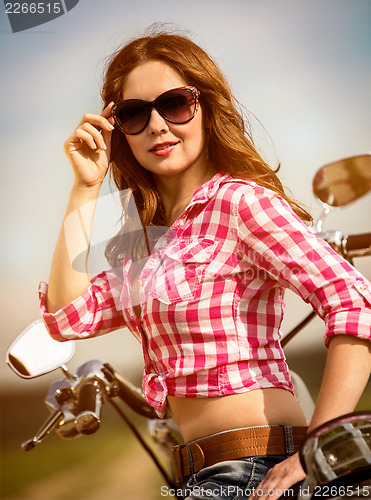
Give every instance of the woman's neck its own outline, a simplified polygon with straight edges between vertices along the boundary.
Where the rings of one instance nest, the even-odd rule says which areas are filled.
[[[194,173],[187,175],[187,172],[183,172],[181,176],[166,176],[156,177],[156,184],[161,198],[165,208],[166,218],[166,222],[168,226],[172,225],[178,217],[182,214],[192,198],[195,191],[203,184],[212,178],[216,174],[215,170],[210,168],[202,173],[202,175],[195,176]]]

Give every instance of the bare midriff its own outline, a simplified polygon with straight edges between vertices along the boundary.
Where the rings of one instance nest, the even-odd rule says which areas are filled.
[[[226,396],[207,398],[184,398],[168,396],[168,409],[177,424],[185,442],[192,441],[219,432],[245,427],[271,425],[282,425],[307,426],[307,421],[295,397],[287,390],[276,388],[266,388]]]

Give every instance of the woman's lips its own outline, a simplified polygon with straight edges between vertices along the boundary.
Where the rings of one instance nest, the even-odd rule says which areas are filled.
[[[164,143],[158,144],[151,149],[149,151],[158,156],[165,156],[169,154],[175,148],[178,143],[179,142],[168,142]]]

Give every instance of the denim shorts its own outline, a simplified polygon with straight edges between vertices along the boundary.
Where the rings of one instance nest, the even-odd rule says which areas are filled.
[[[224,461],[203,469],[187,478],[184,482],[183,487],[183,500],[247,500],[254,492],[259,484],[265,476],[268,470],[278,463],[288,458],[283,455],[267,455],[265,456],[249,457],[238,459]]]

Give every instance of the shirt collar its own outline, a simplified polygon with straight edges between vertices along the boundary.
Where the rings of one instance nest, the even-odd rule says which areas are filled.
[[[209,180],[203,184],[195,191],[191,200],[186,208],[187,211],[192,206],[196,204],[201,204],[206,202],[210,200],[216,193],[221,185],[226,181],[230,180],[231,176],[227,173],[223,172],[218,172]]]

